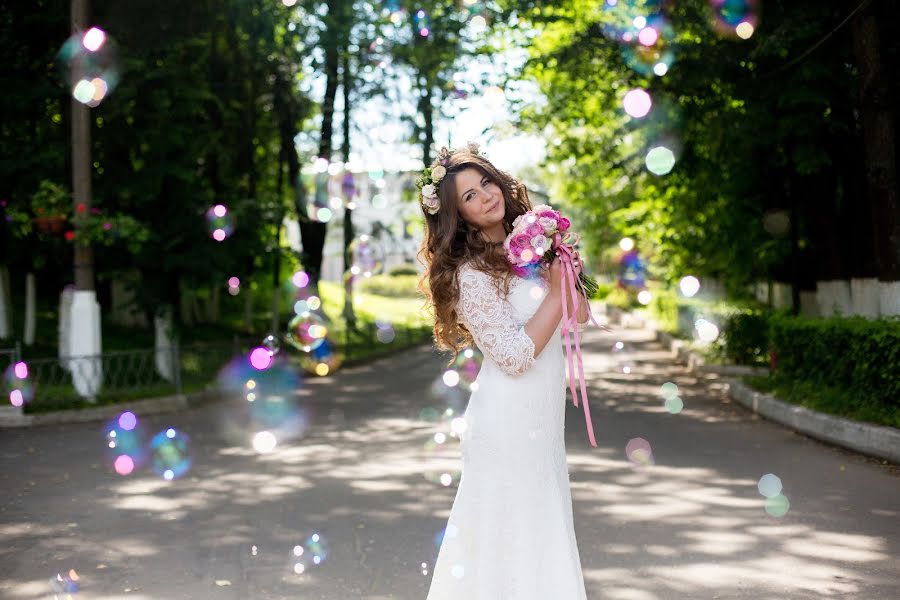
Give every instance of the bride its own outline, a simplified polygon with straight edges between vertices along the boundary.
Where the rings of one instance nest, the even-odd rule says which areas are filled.
[[[433,165],[418,179],[427,230],[419,256],[427,267],[421,287],[427,295],[435,315],[434,335],[438,346],[456,352],[473,342],[485,357],[464,415],[466,429],[460,436],[463,460],[461,479],[445,530],[427,600],[577,600],[587,598],[574,529],[564,438],[565,378],[564,357],[559,332],[562,317],[561,264],[558,258],[532,280],[516,277],[506,259],[503,244],[515,218],[531,209],[525,186],[492,165],[471,142],[467,148],[451,152],[444,147]],[[576,318],[582,324],[589,318],[583,301]],[[577,273],[582,270],[576,253],[574,262]]]

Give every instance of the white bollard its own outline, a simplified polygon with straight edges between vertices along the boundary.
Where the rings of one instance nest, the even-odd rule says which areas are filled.
[[[95,291],[74,291],[70,314],[69,364],[74,387],[79,396],[93,402],[101,387],[103,375],[100,355],[102,351],[100,321],[100,308]]]

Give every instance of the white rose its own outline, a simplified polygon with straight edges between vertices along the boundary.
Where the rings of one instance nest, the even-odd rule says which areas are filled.
[[[513,224],[512,222],[513,227],[517,227],[521,222],[523,218],[523,215],[519,215],[514,219]]]
[[[540,224],[546,231],[551,232],[555,231],[557,227],[557,223],[554,219],[547,217],[540,217],[538,220]]]
[[[536,213],[540,212],[549,211],[553,209],[548,205],[544,204],[543,204],[538,206],[537,206],[532,209],[532,212]]]
[[[442,165],[438,165],[432,169],[431,176],[432,182],[437,183],[446,175],[446,168]]]
[[[437,213],[440,207],[439,198],[431,196],[433,197],[425,197],[423,200],[423,205],[428,213],[433,215]]]
[[[428,184],[422,187],[421,192],[422,196],[426,198],[435,196],[436,190],[434,184]]]
[[[538,248],[545,250],[549,249],[550,245],[549,239],[542,235],[535,235],[531,240],[531,246],[537,249]]]

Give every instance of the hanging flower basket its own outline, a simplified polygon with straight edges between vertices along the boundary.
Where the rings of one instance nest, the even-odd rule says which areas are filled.
[[[34,217],[33,221],[38,230],[44,233],[61,233],[66,222],[66,217],[63,215],[51,215],[53,216],[38,217]]]

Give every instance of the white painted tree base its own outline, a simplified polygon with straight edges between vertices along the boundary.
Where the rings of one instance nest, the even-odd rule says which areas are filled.
[[[802,316],[813,317],[819,316],[819,309],[816,292],[812,291],[800,291],[800,312]]]
[[[100,357],[102,352],[101,335],[100,308],[95,291],[74,291],[72,299],[70,314],[69,367],[76,392],[83,398],[93,401],[100,390],[102,382],[102,363]]]
[[[174,371],[172,343],[172,315],[171,311],[167,311],[154,317],[155,341],[155,364],[157,372],[165,379],[171,382],[174,376]]]
[[[854,278],[850,280],[852,310],[850,314],[862,316],[869,318],[876,318],[880,315],[879,306],[880,285],[877,279],[873,278]]]
[[[851,298],[851,289],[850,282],[846,280],[833,280],[831,281],[818,281],[816,291],[816,300],[818,307],[818,315],[825,317],[838,315],[847,316],[853,314],[853,310]]]
[[[23,341],[26,346],[32,346],[35,340],[36,326],[36,281],[34,273],[30,272],[26,274],[25,323],[24,321]]]
[[[881,316],[885,317],[890,316],[900,315],[900,281],[888,282],[880,281],[879,311]]]
[[[68,360],[70,349],[71,329],[70,325],[71,321],[71,313],[72,301],[74,293],[74,287],[70,285],[65,287],[60,294],[59,311],[58,342],[58,354],[60,361],[60,366],[69,371],[70,367]]]

